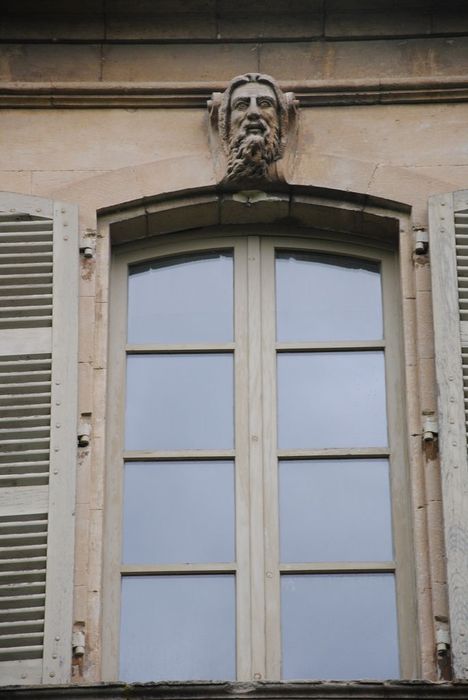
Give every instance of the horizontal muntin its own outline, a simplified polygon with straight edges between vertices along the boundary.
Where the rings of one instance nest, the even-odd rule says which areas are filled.
[[[396,565],[394,561],[346,562],[338,561],[336,562],[282,563],[279,566],[280,573],[314,574],[341,573],[392,573],[396,571]]]
[[[120,565],[121,576],[165,575],[169,575],[210,574],[235,574],[237,570],[237,566],[235,562],[221,563],[192,563],[160,564],[130,564]]]

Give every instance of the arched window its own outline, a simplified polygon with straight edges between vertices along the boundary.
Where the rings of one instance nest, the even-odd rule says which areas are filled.
[[[405,452],[397,255],[386,245],[338,240],[305,229],[269,231],[233,226],[177,235],[117,248],[113,260],[111,304],[108,491],[106,584],[108,588],[104,624],[105,676],[131,681],[202,679],[384,678],[411,677],[414,673],[415,628],[409,517],[409,491]]]

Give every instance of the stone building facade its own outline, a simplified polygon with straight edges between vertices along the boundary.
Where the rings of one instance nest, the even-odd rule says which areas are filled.
[[[38,266],[50,264],[48,289],[28,293],[40,315],[26,309],[18,315],[6,302],[1,344],[4,408],[0,534],[4,534],[5,579],[0,583],[9,609],[11,598],[27,591],[19,608],[33,606],[27,596],[43,596],[37,607],[51,607],[43,627],[41,613],[30,624],[27,613],[3,619],[4,653],[0,650],[0,678],[15,687],[0,688],[0,698],[108,697],[468,697],[468,471],[464,401],[465,226],[468,225],[468,13],[464,3],[425,0],[206,0],[4,3],[0,38],[0,230],[4,236],[4,273],[25,277],[7,282],[4,293],[14,308],[26,306],[8,292],[8,285],[33,285]],[[124,411],[121,389],[126,297],[114,279],[121,264],[139,263],[200,250],[200,241],[214,240],[211,250],[218,251],[224,240],[245,255],[246,290],[267,278],[263,267],[254,269],[257,252],[272,239],[324,255],[357,254],[372,261],[379,250],[393,270],[384,290],[385,342],[339,341],[324,346],[332,354],[339,351],[385,352],[394,357],[395,374],[387,373],[387,409],[397,448],[392,447],[393,521],[400,562],[283,567],[282,574],[388,575],[396,573],[399,613],[400,680],[289,683],[281,673],[279,641],[271,641],[280,603],[273,604],[273,624],[266,614],[248,617],[251,633],[237,640],[237,683],[121,684],[117,668],[120,575],[241,575],[229,566],[119,569],[121,486],[116,487],[115,465],[123,460],[178,460],[173,449],[122,452]],[[259,176],[227,177],[230,148],[224,149],[213,107],[233,77],[247,74],[274,76],[279,92],[268,88],[276,110],[283,97],[291,110],[284,150],[279,149]],[[206,459],[247,459],[249,502],[238,516],[253,524],[245,538],[245,556],[252,577],[242,594],[249,609],[270,609],[268,586],[280,585],[272,553],[262,536],[278,527],[267,497],[268,471],[254,444],[243,457],[232,449],[205,454]],[[268,374],[258,395],[246,378],[246,441],[265,442],[275,419],[251,405],[268,395]],[[15,409],[28,403],[10,400],[9,383],[50,382],[47,418]],[[389,449],[333,447],[329,454],[284,449],[281,458],[388,459]],[[248,290],[246,312],[247,373],[252,378],[262,362],[251,350],[261,343],[254,315],[261,314]],[[22,579],[11,559],[47,558],[42,574]],[[203,347],[130,348],[127,353],[203,353]],[[38,523],[37,498],[49,515],[49,525],[35,525],[24,540],[27,523]],[[318,353],[320,346],[278,345],[278,352]],[[215,342],[205,351],[227,353],[233,349]],[[266,474],[263,485],[255,486],[255,468]],[[23,260],[21,246],[30,244],[33,257]]]

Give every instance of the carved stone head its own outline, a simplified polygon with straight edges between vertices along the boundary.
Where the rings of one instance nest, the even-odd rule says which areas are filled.
[[[219,133],[227,159],[227,169],[224,181],[234,182],[246,179],[251,180],[272,180],[271,165],[283,157],[288,131],[288,100],[274,79],[267,75],[254,73],[250,73],[233,78],[222,95],[219,107],[218,125]]]

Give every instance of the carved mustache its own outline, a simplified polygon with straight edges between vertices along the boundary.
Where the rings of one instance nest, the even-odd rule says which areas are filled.
[[[264,122],[260,121],[248,121],[247,123],[243,124],[243,130],[248,133],[248,132],[253,131],[261,131],[259,132],[264,133],[267,131],[267,127]]]

